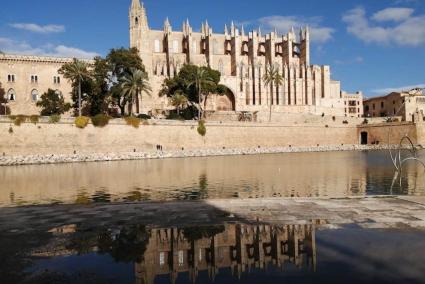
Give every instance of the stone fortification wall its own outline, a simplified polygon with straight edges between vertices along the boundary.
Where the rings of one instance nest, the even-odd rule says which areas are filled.
[[[417,126],[412,123],[380,123],[382,124],[364,125],[360,125],[358,128],[358,134],[359,140],[362,132],[366,132],[368,137],[368,144],[372,144],[376,143],[383,144],[388,144],[388,140],[390,139],[390,144],[399,144],[402,137],[407,135],[411,139],[413,143],[419,143],[417,133]]]
[[[418,123],[417,126],[417,143],[425,147],[425,123]]]
[[[231,148],[283,147],[324,146],[358,144],[356,125],[294,125],[272,124],[234,123],[206,123],[207,133],[204,138],[197,133],[197,122],[158,121],[154,122],[150,121],[150,125],[141,125],[138,129],[115,122],[103,128],[97,128],[89,125],[84,129],[79,129],[71,123],[48,124],[44,123],[37,124],[25,123],[20,126],[16,126],[11,123],[0,123],[0,154],[5,153],[5,155],[58,154],[87,153],[112,153],[156,151],[156,145],[161,144],[164,150],[214,149]]]

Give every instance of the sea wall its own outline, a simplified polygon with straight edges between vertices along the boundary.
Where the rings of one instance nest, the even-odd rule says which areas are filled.
[[[320,124],[247,123],[235,122],[210,122],[206,124],[207,133],[205,137],[200,136],[197,131],[197,123],[193,121],[175,121],[151,120],[148,125],[142,125],[138,128],[134,128],[119,120],[115,120],[103,128],[97,128],[90,124],[84,129],[79,129],[69,120],[64,120],[56,125],[43,122],[37,124],[25,123],[18,126],[6,121],[0,121],[0,158],[6,156],[53,155],[98,154],[119,155],[119,154],[156,152],[156,146],[161,145],[163,151],[190,151],[206,150],[210,151],[228,149],[244,149],[251,153],[253,149],[261,149],[263,153],[274,152],[276,148],[286,148],[331,147],[326,150],[338,149],[342,146],[357,145],[361,144],[361,132],[367,132],[368,144],[386,145],[388,141],[388,133],[390,133],[390,144],[398,144],[403,136],[408,135],[414,143],[425,145],[425,124],[401,123],[389,123],[366,125],[344,124],[340,123]]]
[[[359,125],[358,129],[358,133],[359,141],[360,142],[361,133],[366,131],[367,135],[367,140],[368,144],[388,144],[388,140],[393,145],[399,144],[402,138],[407,135],[411,139],[414,144],[418,143],[417,129],[417,125],[413,123],[404,122],[402,123],[387,123],[375,124]]]
[[[417,143],[425,147],[425,123],[423,122],[417,124],[417,130],[416,128],[417,134]]]
[[[296,147],[345,145],[350,144],[358,144],[357,129],[356,125],[301,125],[234,123],[206,123],[207,134],[204,138],[197,133],[197,122],[170,122],[160,121],[154,122],[150,121],[150,125],[141,125],[138,129],[119,123],[113,123],[103,128],[99,128],[89,125],[84,129],[79,129],[71,123],[64,123],[54,124],[42,123],[36,124],[26,123],[16,126],[10,123],[0,123],[0,154],[9,155],[59,154],[88,153],[118,153],[152,151],[156,150],[156,145],[162,145],[164,150],[182,150],[237,148]]]

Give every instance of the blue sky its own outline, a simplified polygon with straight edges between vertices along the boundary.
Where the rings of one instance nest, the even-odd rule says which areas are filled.
[[[280,33],[286,33],[290,26],[310,25],[312,32],[312,42],[311,47],[312,63],[332,65],[332,79],[341,80],[343,90],[350,91],[362,90],[368,97],[384,94],[394,89],[407,89],[411,86],[425,86],[425,0],[304,0],[292,1],[280,0],[244,1],[218,0],[210,1],[188,0],[145,0],[150,27],[161,30],[164,20],[168,16],[174,30],[180,30],[183,21],[188,17],[195,30],[199,30],[202,21],[207,19],[215,32],[223,32],[224,24],[232,21],[245,25],[245,31],[260,28],[265,32],[276,27]],[[64,1],[42,0],[36,1],[20,0],[2,2],[0,13],[0,50],[11,53],[64,56],[90,57],[96,54],[104,55],[113,47],[127,47],[129,43],[128,26],[128,10],[131,0],[82,0]]]

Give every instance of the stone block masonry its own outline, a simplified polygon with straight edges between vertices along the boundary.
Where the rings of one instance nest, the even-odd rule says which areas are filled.
[[[206,124],[207,132],[205,137],[200,136],[197,131],[197,122],[193,121],[180,122],[176,121],[150,121],[150,125],[142,125],[137,129],[124,124],[119,120],[115,120],[102,129],[89,125],[84,129],[77,128],[70,120],[57,124],[41,123],[37,124],[25,123],[18,127],[5,120],[0,122],[0,166],[11,165],[80,162],[193,157],[227,155],[242,155],[295,152],[336,151],[380,149],[387,145],[389,129],[391,133],[391,144],[397,145],[402,137],[407,133],[414,143],[424,144],[425,132],[424,125],[407,123],[357,126],[336,123],[330,124],[290,124],[274,123],[270,124],[252,123],[229,123],[211,122]],[[359,145],[362,132],[368,132],[368,145]],[[369,145],[375,141],[380,141],[379,145]]]
[[[414,144],[420,144],[424,142],[422,137],[418,137],[418,133],[424,128],[421,124],[417,124],[405,122],[403,123],[386,123],[367,125],[363,125],[359,126],[358,131],[358,137],[360,137],[362,132],[367,134],[367,140],[368,144],[388,144],[388,142],[393,145],[399,144],[401,140],[404,136],[408,136]]]
[[[257,148],[290,147],[327,146],[347,144],[357,144],[357,128],[353,126],[299,125],[226,123],[206,123],[207,133],[204,138],[197,133],[197,122],[167,123],[159,123],[155,126],[151,121],[151,125],[144,125],[137,129],[129,126],[118,124],[110,124],[103,128],[97,128],[89,125],[84,129],[79,129],[72,124],[35,124],[26,123],[18,126],[8,123],[0,123],[0,154],[11,155],[57,154],[92,153],[118,153],[156,151],[156,145],[162,145],[162,149],[167,151],[172,150],[220,149],[227,148]],[[9,133],[9,128],[13,129],[13,133]]]

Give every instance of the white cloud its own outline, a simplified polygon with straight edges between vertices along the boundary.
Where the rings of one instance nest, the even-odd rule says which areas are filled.
[[[425,83],[419,83],[421,84],[403,86],[399,87],[388,87],[376,89],[375,89],[370,92],[377,94],[388,94],[392,92],[408,91],[415,88],[425,88]]]
[[[394,25],[375,25],[367,18],[364,8],[358,7],[347,12],[343,17],[343,21],[347,23],[347,31],[363,41],[368,43],[391,44],[395,44],[401,46],[419,46],[425,44],[425,14],[416,16],[411,15],[408,17],[403,19],[402,14],[397,16],[392,11],[392,19],[387,8],[376,13],[372,16],[381,20],[385,19],[395,21],[399,21]]]
[[[413,14],[414,10],[415,9],[407,8],[387,8],[382,10],[381,10],[376,13],[372,16],[372,19],[379,22],[390,21],[399,22],[407,19]]]
[[[402,4],[409,4],[416,3],[420,0],[395,0],[394,3],[395,5]]]
[[[364,62],[364,58],[361,56],[357,56],[351,59],[345,60],[335,60],[334,63],[340,65],[357,64],[363,63]]]
[[[332,39],[332,35],[335,31],[334,29],[329,27],[325,27],[321,25],[322,19],[321,17],[316,17],[304,18],[293,16],[283,16],[276,15],[272,16],[263,17],[255,21],[245,21],[244,23],[247,25],[254,26],[255,24],[259,25],[264,32],[269,32],[277,29],[279,33],[286,33],[293,27],[297,29],[308,26],[310,29],[310,39],[315,42],[323,43]]]
[[[60,33],[65,31],[65,27],[62,25],[46,25],[42,26],[37,24],[31,23],[14,23],[9,25],[14,28],[28,31],[36,33],[46,34],[51,33]]]
[[[73,57],[87,59],[91,59],[99,54],[95,52],[91,52],[76,48],[62,45],[56,45],[48,44],[39,47],[35,47],[23,41],[17,41],[12,39],[0,37],[0,50],[6,53],[28,55],[52,56],[55,57]]]
[[[55,47],[54,48],[54,54],[56,54],[56,56],[65,57],[87,58],[91,59],[99,55],[98,53],[85,51],[77,48],[65,46],[63,45],[59,45]]]

